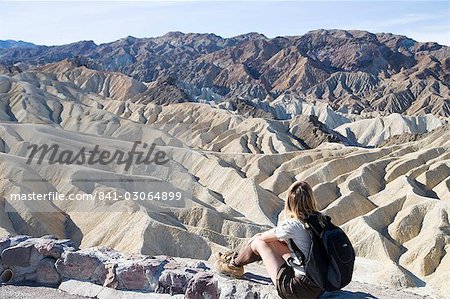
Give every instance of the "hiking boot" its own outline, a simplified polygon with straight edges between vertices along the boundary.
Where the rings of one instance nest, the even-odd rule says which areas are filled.
[[[217,271],[223,274],[238,278],[240,278],[244,276],[244,267],[242,266],[237,266],[233,265],[233,261],[234,257],[238,254],[235,252],[230,251],[223,254],[221,253],[214,254],[216,259],[215,264],[214,264]]]

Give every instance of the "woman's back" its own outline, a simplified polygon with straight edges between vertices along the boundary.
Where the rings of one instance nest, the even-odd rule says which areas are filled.
[[[308,258],[309,250],[311,243],[311,237],[308,232],[304,225],[300,220],[294,218],[292,219],[288,219],[281,222],[278,225],[275,229],[275,234],[279,240],[287,243],[290,250],[292,259],[291,260],[290,265],[294,268],[296,275],[305,275],[304,267],[300,265],[300,262],[295,254],[293,249],[290,244],[290,239],[292,239],[297,246],[302,252],[305,256],[305,260]]]

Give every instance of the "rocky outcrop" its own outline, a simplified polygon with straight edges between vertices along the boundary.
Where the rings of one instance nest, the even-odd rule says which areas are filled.
[[[3,274],[7,270],[12,271],[12,275],[6,279],[2,278],[3,282],[14,283],[19,282],[30,281],[45,285],[57,286],[61,282],[62,277],[55,266],[56,261],[65,253],[75,251],[76,249],[73,243],[69,240],[59,240],[52,236],[47,236],[40,238],[32,238],[28,236],[16,236],[12,237],[5,237],[0,240],[1,262],[0,269]]]
[[[357,145],[353,142],[350,139],[331,129],[326,125],[320,122],[317,116],[313,115],[300,115],[295,117],[290,121],[289,126],[289,131],[296,137],[303,141],[308,149],[317,147],[324,143],[339,143],[347,145]]]
[[[173,297],[190,299],[219,298],[278,298],[275,288],[266,274],[261,274],[260,267],[256,266],[247,270],[244,279],[234,279],[220,275],[211,268],[208,262],[198,260],[157,256],[133,255],[121,253],[108,248],[92,248],[80,250],[73,245],[70,240],[59,240],[52,236],[45,236],[38,238],[27,236],[13,236],[0,239],[1,260],[0,267],[0,277],[2,284],[19,285],[34,285],[36,295],[44,292],[51,296],[57,296],[49,290],[39,286],[57,287],[62,291],[85,298],[140,298],[144,299]],[[336,292],[325,292],[320,298],[367,298],[367,296],[380,296],[385,298],[400,297],[409,299],[424,298],[415,294],[364,283],[352,282],[347,288]],[[5,292],[22,292],[32,294],[32,290],[18,287],[5,290]],[[10,271],[10,275],[4,275]]]
[[[80,250],[74,247],[70,240],[58,240],[52,236],[46,236],[39,238],[35,238],[28,236],[3,237],[0,241],[1,257],[0,273],[6,273],[12,271],[11,277],[1,274],[2,282],[12,284],[32,283],[38,285],[58,287],[63,281],[73,280],[90,283],[118,290],[168,294],[185,294],[185,298],[227,298],[233,294],[249,295],[262,297],[275,297],[274,287],[267,284],[267,279],[255,282],[231,280],[218,275],[204,262],[190,259],[176,258],[165,256],[151,256],[123,254],[108,248],[92,248]]]

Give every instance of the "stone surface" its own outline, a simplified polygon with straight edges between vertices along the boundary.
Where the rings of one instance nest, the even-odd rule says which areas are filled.
[[[33,250],[36,250],[32,244],[27,244],[29,245],[22,246],[18,245],[11,247],[7,248],[3,251],[1,255],[3,265],[4,264],[10,266],[26,267],[30,266],[30,261],[31,255]]]
[[[192,280],[189,281],[185,295],[185,299],[212,299],[218,297],[218,292],[215,282],[214,284],[213,273],[208,273],[200,272],[195,274]]]
[[[11,282],[37,282],[43,285],[58,285],[60,281],[60,276],[56,270],[55,265],[56,259],[65,251],[69,252],[76,249],[69,240],[58,240],[51,236],[47,236],[40,238],[34,238],[27,236],[17,236],[0,239],[0,245],[3,249],[1,253],[1,268],[5,269],[9,268],[14,272],[14,276]]]
[[[47,258],[42,259],[37,266],[36,273],[36,281],[38,284],[45,285],[53,285],[57,286],[61,281],[61,277],[57,270],[56,269],[55,264],[56,260],[55,259],[50,257],[45,257]]]
[[[61,257],[56,263],[56,268],[63,278],[69,278],[89,281],[95,283],[103,285],[105,281],[107,273],[105,265],[105,260],[103,256],[96,255],[95,251],[91,250],[81,250],[77,252],[64,252]]]
[[[22,236],[18,235],[20,236],[7,236],[0,238],[0,255],[3,251],[3,250],[7,248],[15,245],[30,238],[29,236]]]
[[[119,290],[114,289],[110,288],[105,288],[98,285],[83,281],[71,280],[66,280],[61,283],[58,289],[66,293],[73,294],[73,295],[82,296],[82,298],[113,299],[157,299],[170,298],[179,299],[184,298],[184,295],[179,295],[171,296],[170,294],[152,293],[138,292]]]
[[[71,249],[75,250],[75,245],[69,240],[65,240],[61,242],[61,241],[49,239],[43,239],[38,242],[34,245],[38,252],[42,255],[48,257],[52,257],[56,259],[60,258],[62,253],[65,251],[71,250]]]
[[[39,299],[43,298],[48,299],[88,299],[93,297],[87,297],[71,294],[54,288],[38,286],[26,286],[6,285],[2,285],[0,289],[0,298],[5,299]]]
[[[135,262],[131,262],[119,264],[116,270],[118,282],[118,288],[127,290],[148,290],[153,291],[157,288],[154,284],[150,284],[148,277],[149,276],[153,277],[153,273],[157,272],[156,268],[161,268],[161,263],[157,261],[152,264],[152,261],[140,262]]]
[[[162,273],[159,279],[159,286],[158,290],[165,293],[176,294],[183,294],[186,292],[186,288],[190,280],[193,278],[194,274],[187,271],[188,269],[183,270],[167,270]]]

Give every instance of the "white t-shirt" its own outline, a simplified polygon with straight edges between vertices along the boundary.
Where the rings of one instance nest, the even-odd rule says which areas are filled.
[[[300,266],[300,262],[296,256],[292,248],[291,248],[289,239],[292,239],[305,256],[306,260],[308,258],[310,245],[311,245],[311,238],[303,223],[299,220],[295,219],[288,219],[278,223],[278,225],[275,229],[275,234],[278,240],[286,242],[291,252],[292,261],[290,264],[294,269],[296,275],[305,275],[304,267]]]

